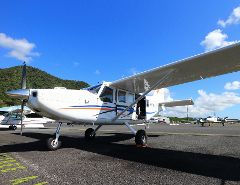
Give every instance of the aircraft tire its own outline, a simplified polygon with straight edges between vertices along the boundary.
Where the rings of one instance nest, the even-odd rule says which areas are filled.
[[[93,136],[92,133],[94,130],[92,128],[88,128],[85,132],[85,138],[88,140],[93,140],[95,137],[95,132]]]
[[[55,139],[56,138],[48,138],[46,141],[46,145],[49,150],[53,151],[54,150],[58,150],[56,149],[60,148],[61,144],[61,141],[58,140],[57,144],[54,143]]]
[[[10,130],[13,130],[13,126],[11,124],[9,127]]]
[[[143,130],[138,130],[135,137],[135,141],[138,148],[138,146],[142,147],[147,146],[147,142],[148,138],[146,132]]]
[[[17,128],[17,126],[14,126],[13,125],[12,130],[16,130]]]

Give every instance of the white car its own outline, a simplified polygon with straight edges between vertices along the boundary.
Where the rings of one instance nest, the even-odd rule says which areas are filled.
[[[152,118],[154,117],[150,118],[149,123],[158,123],[158,119],[156,118]]]

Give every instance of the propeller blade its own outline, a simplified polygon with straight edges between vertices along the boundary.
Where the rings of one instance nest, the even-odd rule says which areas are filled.
[[[21,100],[21,137],[22,135],[22,130],[23,124],[22,126],[23,118],[23,114],[24,104],[24,100]]]
[[[24,62],[22,70],[22,76],[21,85],[21,89],[26,89],[26,62]]]
[[[29,89],[26,89],[26,62],[24,62],[22,70],[21,88],[21,89],[10,91],[5,94],[7,94],[17,99],[20,99],[21,101],[21,136],[22,134],[22,130],[23,124],[22,126],[23,118],[23,114],[24,104],[27,100],[29,96]]]
[[[23,114],[24,104],[24,100],[22,99],[25,99],[29,97],[29,90],[26,89],[26,62],[24,62],[22,70],[21,88],[22,90],[20,93],[19,91],[17,96],[16,95],[15,93],[15,97],[21,97],[22,97],[21,104],[21,135],[22,137],[22,132],[23,124],[22,126],[23,118]]]
[[[22,100],[24,100],[28,99],[29,95],[29,89],[26,89],[26,62],[24,62],[22,69],[22,74],[21,85],[21,89],[10,91],[5,94],[7,94],[13,97],[14,98]]]

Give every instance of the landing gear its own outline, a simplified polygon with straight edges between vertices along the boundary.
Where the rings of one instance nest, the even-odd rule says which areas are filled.
[[[95,133],[93,134],[91,134],[95,131],[91,128],[88,128],[85,132],[85,138],[88,140],[93,140],[95,137]]]
[[[48,138],[46,141],[46,145],[49,150],[58,150],[56,149],[60,148],[61,144],[61,140],[60,142],[59,139],[60,133],[59,135],[60,128],[62,123],[60,122],[59,122],[56,132],[54,135],[57,137],[53,138]]]
[[[125,124],[132,132],[135,136],[135,140],[137,148],[138,147],[143,147],[147,146],[147,144],[148,138],[146,133],[144,130],[140,130],[136,132],[135,131],[126,121]],[[54,137],[51,137],[46,140],[46,145],[48,149],[52,151],[55,150],[59,149],[61,145],[61,141],[59,140],[60,134],[59,135],[60,128],[62,123],[60,122],[58,125],[56,132],[54,135]],[[88,140],[93,140],[95,137],[97,130],[103,125],[98,125],[96,129],[95,130],[92,128],[88,128],[85,132],[85,138]],[[12,125],[11,127],[13,127]]]
[[[14,125],[10,125],[9,128],[11,130],[16,130],[17,128],[18,127]]]
[[[147,146],[147,142],[148,138],[146,132],[143,130],[138,130],[135,137],[136,146],[139,147],[143,147]]]
[[[62,142],[54,138],[48,138],[46,142],[46,144],[48,149],[54,151],[52,150],[57,150],[59,147],[60,149],[61,143]]]
[[[135,131],[126,121],[125,124],[129,129],[135,136],[135,140],[137,148],[138,147],[143,147],[147,146],[147,142],[148,138],[146,132],[143,130],[138,130],[136,133]]]
[[[88,128],[85,132],[85,138],[88,140],[93,140],[95,137],[97,130],[103,125],[98,125],[98,126],[95,130],[91,128]]]

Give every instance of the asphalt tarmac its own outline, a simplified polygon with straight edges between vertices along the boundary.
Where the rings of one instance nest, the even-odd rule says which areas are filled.
[[[20,136],[20,129],[13,131],[4,128],[0,128],[0,184],[4,185],[13,184],[35,184],[39,185],[44,184],[131,184],[217,184],[221,185],[230,184],[240,184],[240,125],[232,125],[228,124],[224,126],[215,124],[210,126],[203,127],[199,125],[175,125],[151,124],[149,129],[146,130],[148,135],[148,146],[143,148],[136,147],[133,135],[126,126],[103,126],[98,130],[95,140],[89,141],[84,138],[84,133],[87,127],[81,126],[76,126],[72,127],[65,125],[62,126],[60,131],[62,144],[61,148],[55,151],[48,151],[45,145],[45,141],[56,131],[57,124],[47,124],[44,129],[24,129],[23,136]],[[133,126],[134,130],[145,129],[145,126]]]

